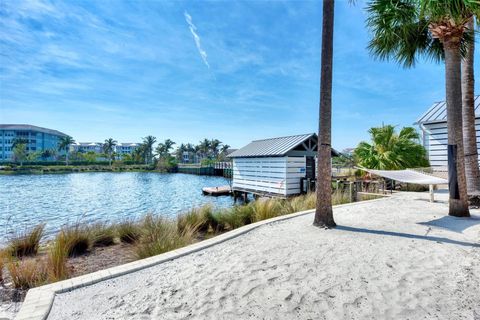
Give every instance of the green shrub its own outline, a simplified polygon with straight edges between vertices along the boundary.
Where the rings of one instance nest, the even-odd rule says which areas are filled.
[[[44,232],[44,224],[39,224],[32,229],[25,232],[21,235],[17,236],[10,240],[9,245],[9,250],[12,256],[21,257],[31,255],[36,255],[38,251],[39,245]]]
[[[140,236],[140,228],[138,222],[131,220],[127,219],[117,224],[116,227],[117,234],[121,242],[126,243],[133,243],[137,241]]]
[[[89,230],[91,240],[91,244],[93,247],[110,246],[114,244],[115,234],[115,228],[112,226],[105,223],[96,223],[89,226]]]

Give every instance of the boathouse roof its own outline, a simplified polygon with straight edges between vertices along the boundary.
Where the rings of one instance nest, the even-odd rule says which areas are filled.
[[[258,140],[254,140],[247,145],[229,154],[228,157],[234,158],[253,157],[277,157],[286,156],[290,153],[295,152],[297,156],[302,154],[307,155],[312,155],[316,154],[317,146],[317,135],[313,132],[308,134],[304,134]],[[338,155],[338,152],[332,148],[332,155]]]
[[[446,101],[441,101],[433,104],[414,124],[426,124],[431,123],[446,122],[447,120]],[[475,116],[480,119],[480,95],[476,95],[474,100],[475,108]]]

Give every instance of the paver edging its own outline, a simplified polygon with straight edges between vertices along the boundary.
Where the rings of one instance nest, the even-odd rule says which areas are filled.
[[[15,318],[17,320],[43,320],[47,319],[53,305],[55,295],[84,287],[141,270],[194,253],[199,251],[235,238],[239,236],[247,233],[264,225],[286,220],[313,213],[315,210],[311,209],[256,222],[227,232],[218,236],[155,256],[98,271],[88,274],[31,289],[28,292],[19,312]],[[381,198],[332,206],[338,208],[352,206],[365,203],[379,201],[388,199],[390,197],[383,197]]]

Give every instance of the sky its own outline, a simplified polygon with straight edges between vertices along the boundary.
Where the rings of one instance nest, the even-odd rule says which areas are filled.
[[[318,130],[319,81],[322,10],[321,1],[119,1],[38,1],[0,0],[0,123],[26,123],[66,132],[79,142],[102,141],[111,137],[120,142],[137,142],[147,135],[156,136],[159,141],[169,138],[178,143],[196,143],[204,138],[216,138],[236,149],[256,139],[314,132]],[[368,139],[368,128],[385,124],[410,127],[435,101],[445,100],[444,65],[420,60],[414,69],[404,69],[392,61],[377,61],[366,49],[370,35],[365,26],[365,3],[358,0],[354,6],[346,1],[336,0],[334,44],[332,146],[339,150],[356,146],[359,141]],[[479,70],[480,58],[477,52],[475,69]],[[479,92],[480,79],[474,88]]]

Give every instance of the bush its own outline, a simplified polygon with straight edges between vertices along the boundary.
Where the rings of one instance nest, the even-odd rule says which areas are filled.
[[[62,229],[57,236],[56,241],[60,242],[64,241],[67,256],[72,257],[80,255],[86,253],[90,247],[91,243],[88,230],[84,227],[82,227],[78,224],[73,227],[67,227]]]
[[[32,229],[23,233],[21,236],[17,236],[10,240],[9,245],[9,250],[12,256],[21,257],[31,255],[35,255],[37,254],[41,238],[42,238],[45,224],[41,224],[36,226]]]
[[[156,255],[185,246],[193,242],[194,229],[193,231],[188,227],[180,233],[175,222],[162,217],[149,214],[143,220],[141,226],[141,236],[136,246],[136,254],[140,259]]]
[[[116,225],[116,228],[117,234],[121,242],[126,243],[133,243],[137,241],[140,236],[140,230],[139,226],[137,222],[132,220],[125,220]]]
[[[53,282],[65,279],[68,277],[68,270],[66,264],[67,259],[68,255],[68,244],[66,234],[65,232],[60,232],[56,238],[54,242],[49,251],[47,260],[48,272],[48,277],[49,281]]]
[[[89,226],[88,230],[90,234],[91,244],[93,247],[110,246],[114,244],[115,234],[115,229],[113,226],[102,223],[96,223]]]
[[[10,261],[7,262],[7,269],[12,279],[15,288],[20,289],[27,289],[43,284],[47,278],[47,274],[45,264],[40,260],[35,260],[31,259],[27,260],[21,260],[10,258]]]

